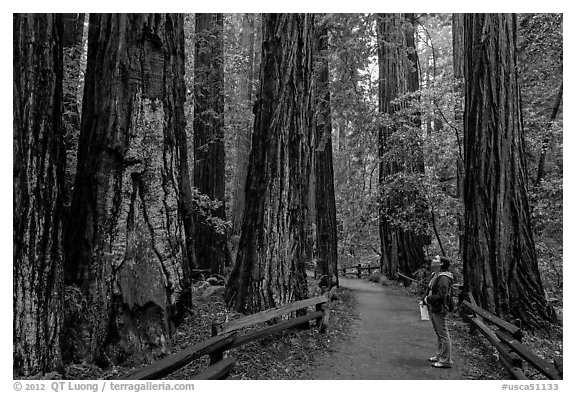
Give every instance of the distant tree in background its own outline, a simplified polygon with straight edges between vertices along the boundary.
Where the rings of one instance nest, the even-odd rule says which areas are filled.
[[[13,23],[13,199],[13,376],[29,376],[61,370],[62,364],[60,342],[62,323],[62,235],[61,218],[63,202],[65,159],[61,106],[63,69],[62,40],[63,29],[61,16],[53,14],[13,14]]]
[[[312,69],[312,40],[314,17],[309,14],[264,14],[263,19],[262,57],[259,94],[249,163],[244,214],[237,259],[226,285],[225,298],[227,303],[242,312],[251,313],[295,301],[307,297],[307,286],[304,245],[308,195],[309,158],[313,108],[311,83]]]
[[[223,14],[200,13],[195,16],[196,29],[195,42],[194,90],[195,96],[194,119],[194,185],[199,192],[220,203],[216,209],[210,212],[210,216],[225,220],[226,214],[224,199],[225,195],[225,162],[224,139],[224,69],[223,46]],[[195,212],[194,240],[198,267],[209,270],[213,273],[222,273],[227,258],[225,229],[212,224],[207,216]]]
[[[251,140],[253,124],[253,109],[256,99],[254,92],[258,81],[258,72],[259,60],[256,52],[259,44],[260,30],[260,17],[256,14],[243,14],[242,19],[240,36],[241,66],[240,79],[238,87],[240,106],[243,116],[237,116],[241,119],[236,130],[236,151],[235,170],[233,184],[233,201],[231,237],[234,251],[232,255],[236,254],[245,204],[245,189],[248,166],[248,162],[251,146]]]
[[[424,172],[422,152],[418,141],[419,137],[413,128],[419,128],[418,123],[407,126],[405,122],[400,121],[395,115],[410,105],[407,93],[415,87],[414,66],[407,62],[407,42],[404,31],[404,17],[400,14],[380,14],[377,18],[377,29],[379,72],[379,112],[385,115],[379,130],[379,182],[382,192],[380,213],[381,266],[389,278],[396,279],[399,271],[405,274],[412,274],[424,261],[424,247],[429,241],[424,230],[416,230],[411,227],[413,222],[418,225],[416,215],[427,211],[427,207],[419,194],[417,178],[412,175]],[[411,213],[406,214],[406,204],[412,204]],[[409,43],[415,44],[412,36]],[[408,31],[413,35],[413,27]]]

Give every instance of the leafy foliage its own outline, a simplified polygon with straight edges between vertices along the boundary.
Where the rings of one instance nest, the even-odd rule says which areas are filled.
[[[231,225],[230,221],[224,220],[215,216],[216,212],[222,205],[223,201],[214,200],[205,194],[201,193],[196,187],[192,187],[192,199],[194,212],[198,214],[206,224],[209,224],[218,234],[225,234],[228,229],[230,229]]]
[[[545,288],[549,296],[562,299],[563,209],[563,141],[562,110],[558,112],[556,119],[551,119],[558,91],[563,84],[563,14],[523,14],[518,16],[518,60],[525,130],[525,146],[529,177],[533,185],[530,191],[533,227],[540,268]],[[548,148],[545,157],[544,176],[540,184],[535,184],[543,147]]]
[[[391,225],[397,226],[406,231],[411,231],[417,234],[427,234],[429,230],[430,215],[427,201],[425,197],[426,193],[423,186],[424,182],[424,175],[417,173],[410,173],[400,172],[396,174],[388,176],[383,186],[381,195],[382,199],[389,202],[385,206],[383,213],[387,218]]]

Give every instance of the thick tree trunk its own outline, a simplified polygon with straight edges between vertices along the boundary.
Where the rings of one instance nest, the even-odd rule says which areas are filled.
[[[144,350],[151,355],[167,352],[173,323],[180,305],[189,303],[187,256],[190,252],[191,198],[186,149],[184,108],[184,41],[182,16],[169,14],[91,14],[90,21],[87,70],[77,172],[70,227],[67,238],[67,281],[81,287],[86,297],[86,309],[82,319],[71,331],[82,343],[74,349],[77,357],[92,360],[98,356],[107,342],[114,343],[114,352],[121,354]]]
[[[312,113],[312,95],[311,88],[313,16],[306,14],[265,14],[263,18],[262,60],[259,101],[256,114],[246,189],[246,202],[237,260],[226,286],[225,300],[240,311],[250,313],[295,301],[307,297],[307,282],[305,270],[305,222],[307,213],[309,162]]]
[[[196,41],[195,74],[194,159],[194,186],[202,193],[214,200],[221,202],[221,206],[212,212],[212,216],[225,220],[225,207],[224,203],[225,189],[224,122],[224,75],[223,42],[223,14],[196,13]],[[209,269],[214,273],[222,273],[226,256],[226,236],[222,229],[218,230],[208,219],[200,214],[195,214],[195,226],[194,239],[196,250],[196,258],[199,268]]]
[[[395,104],[393,100],[401,97],[417,85],[418,77],[410,76],[414,72],[407,62],[407,49],[405,36],[403,32],[403,18],[401,14],[386,14],[378,16],[377,25],[379,70],[379,111],[390,116],[407,104],[403,101]],[[381,262],[384,272],[391,278],[396,280],[398,271],[409,275],[420,266],[424,258],[423,246],[428,243],[430,238],[392,224],[384,212],[397,202],[384,199],[381,204],[380,218]],[[422,152],[416,151],[406,152],[405,156],[398,159],[385,159],[386,150],[390,148],[389,141],[397,130],[397,125],[392,121],[387,125],[380,127],[379,132],[379,180],[380,188],[384,187],[388,177],[403,171],[407,173],[418,173],[423,172],[423,163]],[[415,43],[412,38],[411,44]]]
[[[505,318],[519,318],[531,326],[543,326],[543,321],[555,321],[555,315],[546,301],[538,267],[532,231],[527,193],[527,179],[523,137],[523,128],[516,68],[516,17],[512,14],[466,14],[464,18],[465,76],[465,94],[466,100],[464,116],[465,172],[464,191],[465,217],[464,280],[466,290],[470,290],[482,307]]]
[[[319,27],[315,35],[316,39],[316,49],[315,54],[319,56],[315,60],[316,73],[315,90],[316,95],[314,152],[315,178],[315,206],[317,270],[320,275],[327,275],[331,283],[338,285],[338,275],[336,211],[334,189],[334,177],[332,147],[332,132],[331,105],[329,85],[328,42],[328,29],[324,25]]]
[[[233,255],[236,255],[245,204],[245,189],[248,166],[248,160],[251,147],[251,138],[253,121],[247,121],[244,130],[238,133],[237,138],[237,147],[236,170],[234,185],[233,214],[233,223],[231,236],[233,240]],[[249,117],[252,112],[254,101],[253,92],[254,88],[255,72],[255,14],[244,14],[242,22],[242,30],[240,39],[241,45],[244,51],[245,63],[244,74],[242,77],[242,91],[245,104],[244,110]]]
[[[62,255],[61,218],[65,160],[61,118],[62,82],[62,21],[60,16],[52,14],[14,14],[13,19],[13,252],[13,377],[28,376],[60,369],[62,365],[60,347],[60,335],[62,316]]]

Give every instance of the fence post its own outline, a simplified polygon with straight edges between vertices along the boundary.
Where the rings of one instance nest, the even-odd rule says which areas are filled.
[[[358,264],[357,267],[357,278],[361,278],[361,264]]]
[[[220,361],[224,358],[224,351],[222,350],[217,350],[219,351],[215,351],[210,354],[210,365],[213,365]],[[212,323],[211,328],[211,336],[214,336],[218,335],[218,331],[216,323]]]
[[[315,306],[316,311],[321,311],[323,315],[317,318],[316,319],[316,325],[318,328],[320,333],[325,333],[326,331],[326,322],[325,324],[326,311],[323,307],[324,303],[320,303]]]

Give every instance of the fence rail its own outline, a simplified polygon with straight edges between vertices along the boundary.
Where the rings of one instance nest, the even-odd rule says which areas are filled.
[[[228,375],[235,363],[235,359],[231,357],[224,357],[226,351],[239,347],[248,343],[296,326],[301,326],[314,319],[320,332],[325,332],[330,308],[323,305],[329,302],[329,297],[324,295],[295,302],[237,319],[225,324],[212,324],[212,331],[213,336],[184,350],[166,357],[140,369],[129,373],[119,379],[124,380],[152,380],[164,377],[184,367],[192,361],[206,355],[210,356],[210,366],[200,373],[190,379],[222,379]],[[239,330],[264,322],[268,322],[300,310],[304,310],[313,305],[316,310],[306,314],[240,335]]]
[[[359,265],[351,267],[346,267],[342,268],[342,273],[343,275],[350,274],[354,274],[354,272],[359,279],[362,275],[362,270],[367,270],[369,275],[372,272],[370,271],[380,269],[380,266],[361,266],[361,264],[357,264]],[[348,270],[353,270],[352,272]]]
[[[562,379],[563,372],[562,367],[563,361],[561,357],[554,358],[552,362],[548,362],[534,353],[525,345],[521,343],[523,337],[523,333],[520,328],[485,310],[478,306],[475,301],[472,294],[468,293],[469,301],[463,301],[462,305],[472,313],[472,317],[468,318],[469,322],[477,328],[500,353],[500,360],[505,367],[515,379],[528,379],[525,374],[523,368],[523,360],[530,364],[547,378],[555,380]],[[497,326],[496,330],[491,329],[485,322],[486,321]]]
[[[195,344],[191,347],[177,353],[170,355],[147,366],[141,369],[123,376],[120,380],[152,380],[164,377],[182,368],[194,360],[217,351],[221,348],[227,347],[235,341],[237,334],[235,332],[224,335],[212,337],[207,340]]]

